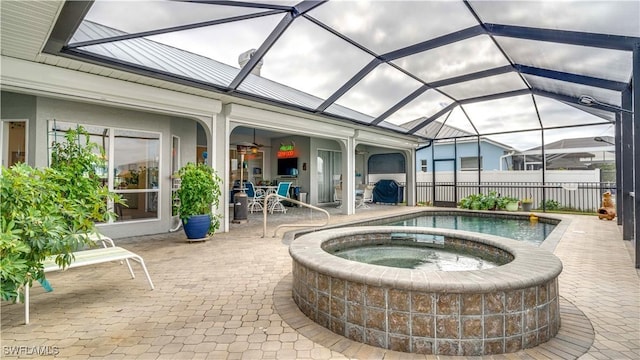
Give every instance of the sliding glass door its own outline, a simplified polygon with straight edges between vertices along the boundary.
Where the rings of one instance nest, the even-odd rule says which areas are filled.
[[[334,187],[340,184],[341,178],[341,171],[342,165],[341,152],[326,150],[318,150],[317,161],[318,197],[318,203],[326,203],[333,202]]]

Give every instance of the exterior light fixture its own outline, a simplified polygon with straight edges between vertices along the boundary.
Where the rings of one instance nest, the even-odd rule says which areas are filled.
[[[604,139],[604,138],[597,136],[599,137],[594,137],[594,141],[606,143],[611,145],[615,145],[615,143],[613,143]]]
[[[581,95],[579,98],[579,102],[583,105],[589,106],[598,105],[617,111],[633,114],[633,111],[628,110],[621,107],[615,106],[601,102],[597,100],[591,96],[587,95]]]

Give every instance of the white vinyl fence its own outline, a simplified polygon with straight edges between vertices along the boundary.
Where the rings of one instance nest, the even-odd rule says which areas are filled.
[[[545,178],[543,183],[542,170],[522,171],[481,171],[479,180],[477,171],[462,171],[457,173],[457,182],[454,182],[454,172],[437,172],[437,180],[435,188],[435,201],[442,201],[457,202],[461,199],[472,194],[482,193],[486,194],[491,191],[495,191],[502,196],[509,196],[521,199],[528,197],[533,198],[534,208],[539,209],[557,204],[560,208],[589,212],[595,212],[600,207],[602,194],[606,191],[611,191],[615,197],[616,191],[614,182],[600,182],[600,170],[547,170],[544,174]],[[429,172],[417,172],[417,202],[434,203],[433,174]],[[382,179],[392,179],[404,184],[406,179],[405,174],[378,174],[369,176],[368,183],[373,184]]]

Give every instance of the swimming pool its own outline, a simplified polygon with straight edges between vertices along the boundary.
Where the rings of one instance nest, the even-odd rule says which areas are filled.
[[[545,221],[530,221],[528,217],[522,217],[518,218],[513,216],[504,215],[500,213],[492,214],[481,213],[475,214],[467,213],[463,214],[441,213],[423,213],[410,218],[399,220],[391,220],[381,224],[393,226],[398,226],[427,227],[469,231],[505,237],[526,242],[536,246],[540,245],[554,229],[556,224]]]
[[[399,268],[424,270],[427,271],[453,271],[480,270],[492,268],[500,265],[500,264],[470,253],[458,252],[441,246],[436,248],[428,246],[415,246],[384,244],[375,244],[377,245],[361,246],[344,249],[339,249],[329,252],[344,259],[375,265]]]

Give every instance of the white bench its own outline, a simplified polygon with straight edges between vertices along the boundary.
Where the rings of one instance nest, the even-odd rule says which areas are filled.
[[[148,272],[143,260],[140,256],[130,251],[120,247],[114,246],[104,247],[74,252],[73,254],[75,258],[64,270],[55,263],[55,255],[46,259],[43,264],[45,273],[49,272],[66,270],[66,269],[79,267],[114,261],[126,261],[131,277],[136,278],[128,260],[130,259],[139,263],[143,270],[147,278],[151,290],[153,290],[154,286]],[[25,324],[29,324],[29,285],[25,285]],[[111,240],[110,244],[114,244]]]

